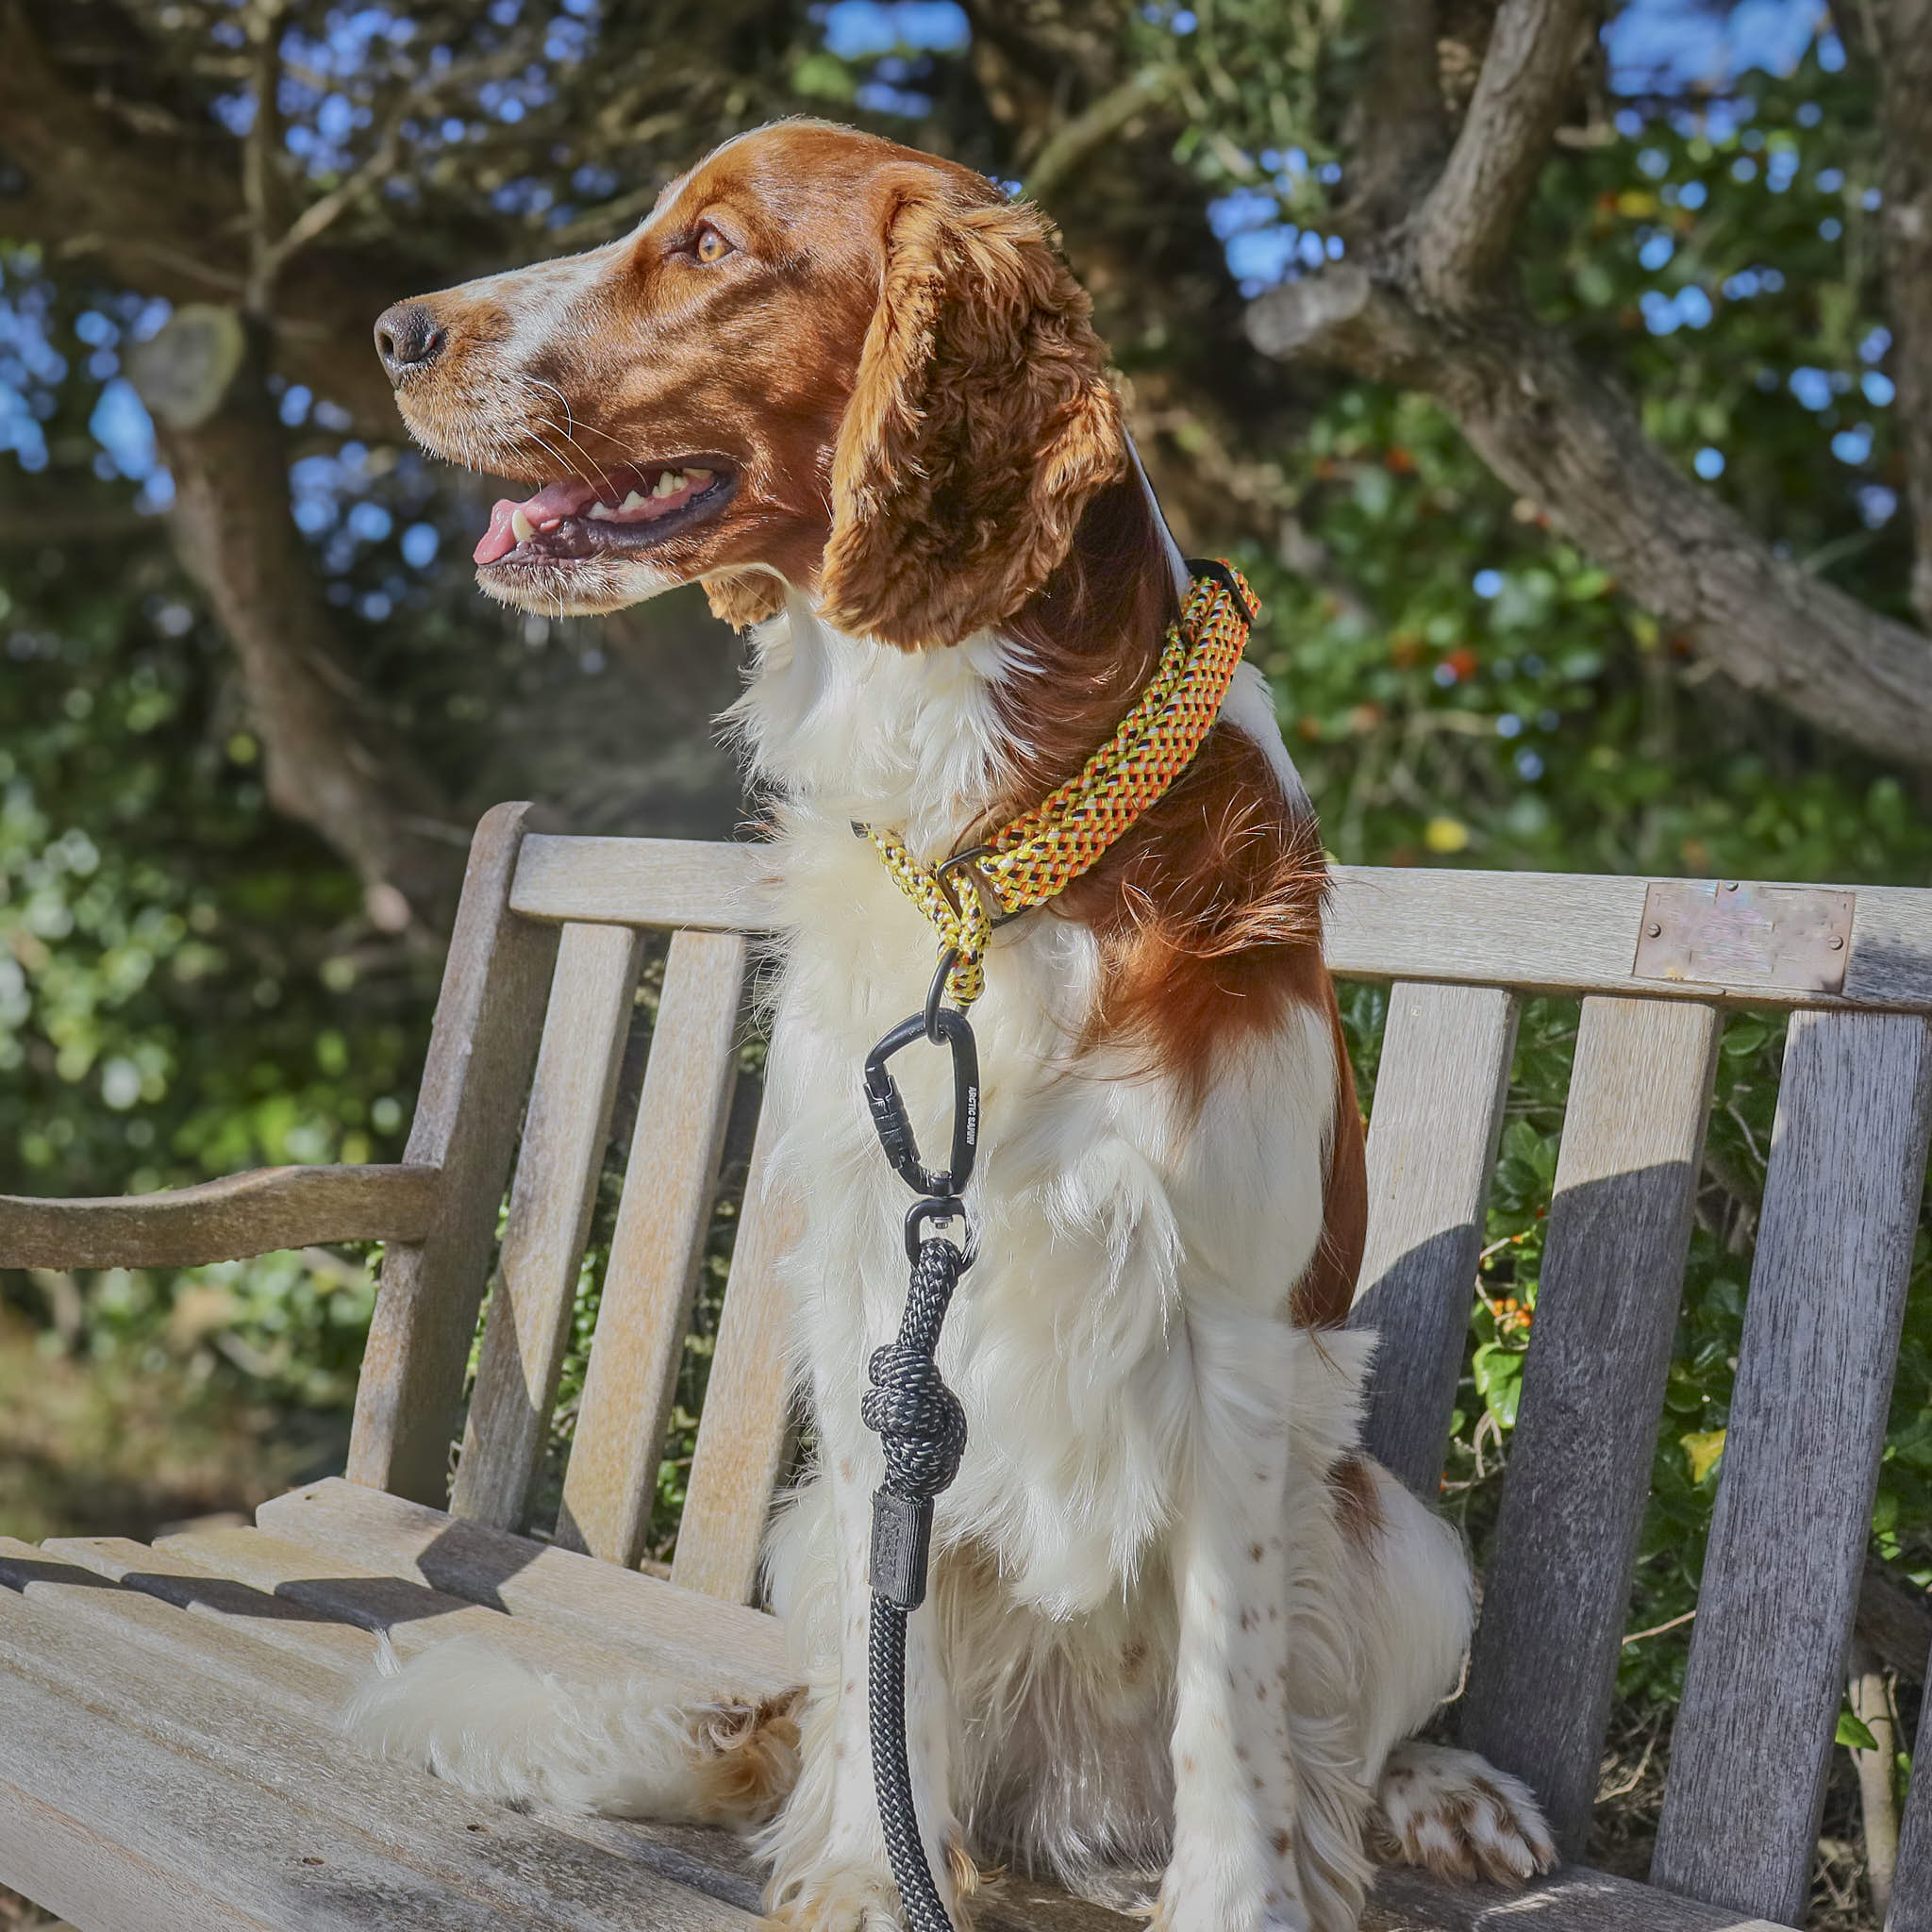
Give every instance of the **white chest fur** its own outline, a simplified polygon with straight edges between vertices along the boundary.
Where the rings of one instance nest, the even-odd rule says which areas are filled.
[[[1088,930],[1042,910],[1000,934],[974,1019],[982,1066],[981,1157],[968,1197],[978,1257],[957,1296],[939,1359],[967,1411],[970,1447],[958,1480],[939,1505],[940,1545],[971,1538],[993,1553],[1009,1590],[1056,1617],[1090,1609],[1130,1582],[1168,1523],[1200,1404],[1242,1399],[1227,1376],[1285,1386],[1290,1341],[1282,1307],[1321,1233],[1324,1155],[1334,1098],[1333,1047],[1324,1016],[1295,1008],[1279,1033],[1219,1070],[1200,1112],[1183,1108],[1173,1082],[1126,1050],[1077,1050],[1099,987],[1098,947]],[[909,657],[837,636],[798,605],[761,641],[760,667],[737,716],[757,767],[778,790],[775,921],[787,945],[769,1090],[781,1125],[774,1177],[804,1204],[808,1234],[791,1264],[800,1357],[825,1447],[869,1467],[874,1450],[857,1418],[869,1354],[895,1331],[908,1280],[900,1227],[909,1196],[883,1159],[860,1094],[859,1067],[875,1039],[921,1005],[937,958],[932,934],[848,823],[863,817],[906,826],[916,850],[944,851],[982,808],[1000,776],[991,694],[1006,646],[979,639],[955,653]],[[941,1148],[950,1094],[947,1056],[913,1047],[894,1063],[924,1145]]]

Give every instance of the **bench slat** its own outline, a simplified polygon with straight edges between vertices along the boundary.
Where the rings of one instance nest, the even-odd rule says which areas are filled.
[[[770,848],[756,844],[632,838],[532,835],[525,841],[510,899],[512,909],[532,920],[613,922],[647,926],[724,930],[757,929],[762,922],[758,880],[771,870]]]
[[[450,1638],[478,1636],[541,1668],[577,1681],[596,1683],[628,1675],[654,1680],[668,1700],[686,1701],[758,1689],[754,1669],[733,1673],[714,1656],[663,1646],[648,1650],[627,1636],[608,1633],[585,1634],[583,1626],[510,1615],[394,1574],[301,1547],[256,1529],[225,1528],[166,1538],[157,1546],[307,1607],[322,1618],[384,1633],[405,1661]]]
[[[1330,968],[1341,977],[1472,984],[1569,995],[1610,994],[1765,1006],[1889,1008],[1932,1011],[1932,899],[1921,889],[1858,887],[1842,997],[1767,985],[1748,977],[1719,983],[1637,979],[1632,972],[1650,877],[1336,866],[1324,922]],[[510,904],[531,920],[757,930],[768,923],[764,881],[773,861],[759,844],[534,835],[526,841]]]
[[[1468,1322],[1489,1187],[1497,1150],[1518,1015],[1514,997],[1495,989],[1402,984],[1392,988],[1367,1140],[1369,1222],[1360,1289],[1348,1325],[1379,1329],[1391,1339],[1374,1365],[1364,1436],[1370,1451],[1421,1496],[1432,1503],[1438,1495]]]
[[[1582,1009],[1531,1340],[1464,1704],[1461,1741],[1532,1785],[1563,1853],[1577,1856],[1588,1835],[1682,1287],[1721,1030],[1717,1010],[1687,1003],[1589,999]]]
[[[425,1241],[389,1247],[358,1382],[347,1473],[358,1481],[440,1505],[447,1494],[448,1449],[459,1424],[462,1388],[512,1148],[536,1055],[557,941],[555,929],[511,916],[507,905],[528,805],[500,805],[484,817],[474,839],[405,1159],[441,1170],[437,1225]]]
[[[15,1591],[59,1622],[136,1646],[175,1665],[246,1671],[253,1682],[271,1688],[275,1702],[312,1717],[333,1715],[360,1673],[373,1668],[375,1646],[365,1636],[346,1632],[362,1651],[358,1664],[333,1652],[305,1653],[259,1641],[242,1618],[216,1619],[192,1615],[142,1590],[120,1587],[98,1571],[71,1558],[8,1538],[0,1538],[0,1586]]]
[[[1932,1010],[1932,896],[1922,889],[1858,887],[1842,997],[1768,984],[1745,975],[1715,982],[1638,979],[1632,972],[1651,879],[1644,877],[1338,867],[1324,926],[1330,969],[1342,977],[1410,979],[1505,986],[1524,992],[1629,995],[1754,1006]]]
[[[389,1164],[291,1166],[249,1171],[181,1189],[136,1196],[48,1200],[0,1194],[0,1268],[187,1267],[325,1243],[371,1240],[421,1241],[433,1224],[440,1177],[436,1168]]]
[[[1792,1920],[1805,1901],[1870,1519],[1932,1124],[1932,1026],[1918,1017],[1800,1013],[1790,1024],[1727,1441],[1653,1872],[1667,1888]]]
[[[1662,1892],[1622,1877],[1586,1868],[1564,1867],[1518,1892],[1491,1886],[1445,1881],[1408,1867],[1391,1867],[1378,1875],[1360,1932],[1791,1932],[1789,1926]]]
[[[615,1092],[618,1071],[633,1013],[642,941],[627,927],[573,924],[563,929],[451,1503],[453,1513],[498,1526],[520,1527],[553,1407]]]
[[[715,1670],[718,1658],[729,1658],[732,1686],[763,1697],[795,1684],[779,1624],[760,1611],[722,1606],[656,1578],[641,1577],[587,1557],[472,1524],[334,1478],[307,1486],[262,1506],[257,1522],[281,1542],[350,1567],[411,1580],[457,1598],[506,1611],[520,1622],[548,1627],[692,1676]]]
[[[218,1574],[174,1552],[155,1549],[125,1539],[67,1539],[48,1541],[42,1552],[125,1586],[128,1593],[150,1596],[220,1630],[237,1632],[254,1643],[317,1656],[342,1672],[359,1674],[373,1668],[377,1648],[373,1633]]]
[[[1932,1932],[1932,1695],[1923,1702],[1913,1758],[1913,1773],[1906,1796],[1894,1871],[1892,1899],[1885,1932]],[[1932,1661],[1928,1661],[1925,1679],[1932,1682]]]
[[[127,1727],[193,1764],[219,1765],[254,1788],[242,1801],[257,1819],[281,1817],[283,1837],[276,1860],[252,1859],[223,1881],[248,1889],[270,1872],[321,1855],[325,1868],[347,1855],[353,1886],[365,1917],[380,1895],[388,1922],[441,1926],[545,1926],[578,1932],[627,1932],[640,1924],[689,1931],[745,1924],[740,1915],[665,1882],[631,1861],[582,1845],[414,1771],[343,1747],[341,1738],[306,1716],[293,1716],[217,1658],[156,1673],[121,1638],[78,1626],[0,1591],[0,1667],[13,1678],[119,1715]],[[339,1852],[310,1843],[316,1834],[339,1840]]]
[[[644,1550],[680,1359],[700,1266],[736,1078],[735,1041],[748,949],[740,934],[682,931],[672,940],[579,1412],[576,1419],[556,1534],[559,1545],[633,1567]]]
[[[771,1503],[785,1459],[789,1424],[789,1295],[779,1277],[779,1263],[803,1232],[802,1209],[768,1180],[774,1110],[762,1110],[755,1138],[741,1211],[672,1569],[672,1581],[686,1589],[734,1604],[750,1604],[756,1591],[759,1556]]]

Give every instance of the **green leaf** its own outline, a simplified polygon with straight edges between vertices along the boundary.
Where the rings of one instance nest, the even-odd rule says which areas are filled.
[[[1475,1351],[1472,1362],[1474,1378],[1490,1412],[1501,1429],[1513,1429],[1518,1408],[1524,1353],[1501,1344],[1484,1344]]]
[[[1717,1466],[1723,1456],[1727,1431],[1722,1428],[1711,1431],[1686,1433],[1679,1438],[1693,1484],[1701,1485]]]
[[[1876,1750],[1877,1740],[1870,1729],[1847,1706],[1840,1712],[1835,1734],[1835,1743],[1848,1748],[1863,1750]]]

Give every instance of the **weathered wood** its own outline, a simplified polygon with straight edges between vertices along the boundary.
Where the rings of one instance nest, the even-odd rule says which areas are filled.
[[[622,923],[642,926],[725,930],[757,929],[763,922],[761,882],[772,870],[770,848],[756,844],[627,838],[556,837],[535,835],[526,841],[510,899],[514,910],[531,919]]]
[[[1667,1889],[1793,1920],[1806,1897],[1882,1442],[1932,1122],[1932,1026],[1920,1017],[1803,1012],[1790,1024],[1722,1474],[1652,1874]]]
[[[733,1683],[768,1696],[796,1682],[776,1620],[746,1607],[724,1606],[660,1579],[626,1572],[585,1556],[467,1522],[336,1480],[305,1486],[261,1507],[257,1521],[272,1536],[336,1564],[408,1579],[466,1601],[507,1611],[520,1623],[558,1630],[694,1676],[728,1664]]]
[[[683,1588],[738,1605],[753,1601],[762,1540],[788,1441],[790,1296],[779,1277],[780,1262],[803,1232],[803,1208],[771,1182],[768,1164],[775,1127],[769,1103],[759,1120],[672,1570],[672,1580]]]
[[[1910,1778],[1902,1815],[1890,1907],[1886,1920],[1885,1932],[1932,1932],[1932,1695],[1926,1696],[1922,1705]],[[1925,1681],[1932,1684],[1932,1658],[1922,1664]]]
[[[256,1529],[226,1527],[163,1539],[158,1549],[181,1556],[303,1607],[319,1618],[386,1633],[397,1655],[406,1660],[452,1637],[478,1637],[539,1668],[582,1683],[601,1683],[625,1674],[649,1679],[668,1702],[696,1702],[729,1693],[758,1695],[796,1681],[772,1687],[728,1654],[694,1654],[691,1647],[647,1649],[624,1633],[583,1634],[585,1625],[512,1616],[387,1573],[314,1552]]]
[[[1529,1348],[1461,1719],[1462,1741],[1532,1785],[1562,1852],[1580,1854],[1590,1824],[1674,1333],[1722,1027],[1715,1008],[1689,1004],[1595,998],[1583,1005]]]
[[[741,935],[684,932],[672,941],[583,1392],[575,1424],[556,1534],[558,1542],[629,1568],[643,1553],[679,1363],[700,1267],[736,1075],[735,1043],[747,951]]]
[[[1408,1867],[1388,1867],[1379,1873],[1360,1932],[1791,1932],[1789,1926],[1666,1893],[1618,1876],[1580,1867],[1565,1867],[1520,1891],[1442,1881]]]
[[[446,1493],[449,1447],[457,1431],[463,1382],[515,1134],[536,1054],[557,935],[553,927],[513,917],[507,902],[528,805],[500,805],[484,817],[474,840],[405,1159],[441,1171],[437,1224],[421,1242],[391,1245],[387,1254],[358,1384],[347,1474],[355,1481],[440,1505]]]
[[[1366,1146],[1369,1196],[1367,1246],[1350,1326],[1374,1328],[1386,1337],[1373,1371],[1365,1439],[1371,1452],[1426,1501],[1438,1494],[1471,1307],[1489,1186],[1496,1157],[1517,1021],[1514,997],[1495,989],[1402,984],[1392,988]]]
[[[73,1199],[0,1196],[0,1268],[185,1267],[337,1241],[377,1240],[418,1242],[433,1224],[440,1175],[433,1166],[371,1165],[279,1167],[237,1174],[188,1188],[137,1196]]]
[[[111,1713],[128,1713],[142,1734],[187,1759],[239,1774],[256,1789],[246,1802],[256,1813],[292,1810],[304,1836],[311,1826],[364,1841],[375,1854],[367,1877],[415,1893],[404,1924],[474,1925],[480,1904],[493,1924],[570,1927],[575,1932],[629,1932],[636,1924],[696,1929],[743,1924],[739,1915],[664,1883],[646,1870],[478,1801],[413,1770],[348,1750],[332,1731],[258,1695],[245,1678],[209,1663],[157,1673],[115,1640],[74,1626],[0,1591],[0,1671]]]
[[[61,1624],[146,1653],[163,1666],[244,1674],[283,1707],[326,1722],[338,1711],[358,1672],[328,1652],[317,1656],[260,1642],[239,1618],[221,1623],[207,1617],[190,1615],[144,1591],[119,1587],[95,1570],[72,1559],[11,1539],[0,1538],[0,1586],[18,1592]],[[346,1633],[361,1644],[363,1672],[373,1665],[374,1646],[358,1633]]]
[[[61,1539],[42,1545],[42,1555],[83,1568],[109,1581],[125,1585],[128,1593],[152,1597],[225,1633],[231,1631],[273,1650],[295,1650],[320,1658],[340,1672],[357,1677],[373,1669],[377,1646],[370,1630],[329,1620],[322,1613],[221,1574],[175,1552],[156,1549],[125,1539]]]
[[[119,1567],[143,1587],[188,1572],[275,1615],[274,1642],[248,1641],[262,1626],[231,1610],[213,1616],[187,1614],[141,1588],[108,1589],[98,1570],[51,1557],[48,1551],[0,1541],[0,1582],[25,1591],[30,1602],[45,1601],[63,1618],[81,1617],[167,1660],[243,1683],[252,1693],[317,1726],[335,1745],[344,1701],[373,1669],[374,1642],[364,1631],[318,1620],[316,1613],[195,1569],[176,1557],[126,1543]],[[646,1866],[659,1875],[755,1914],[759,1907],[759,1873],[744,1841],[727,1833],[698,1828],[575,1817],[539,1810],[536,1822],[516,1826],[533,1832],[555,1830]],[[729,1650],[731,1618],[718,1641]],[[728,1657],[712,1674],[729,1675]],[[201,1599],[190,1596],[191,1609],[206,1608]],[[355,1496],[372,1493],[342,1484]],[[346,1656],[335,1639],[352,1647]]]
[[[1330,968],[1341,977],[1458,983],[1574,995],[1638,994],[1711,1003],[1859,1007],[1932,1011],[1932,905],[1921,889],[1858,887],[1844,994],[1840,997],[1725,980],[1712,983],[1640,980],[1632,973],[1649,877],[1339,867],[1331,870],[1332,890],[1324,924]],[[755,930],[764,924],[769,853],[756,844],[722,845],[678,841],[532,837],[512,902],[528,918]]]
[[[520,1526],[553,1406],[607,1140],[618,1070],[631,1021],[641,963],[641,940],[628,928],[574,924],[564,926],[523,1138],[451,1502],[454,1513],[503,1527]]]
[[[1338,976],[1485,984],[1559,994],[1633,994],[1720,1004],[1932,1010],[1932,900],[1920,889],[1857,887],[1853,938],[1842,997],[1740,981],[1700,982],[1639,979],[1632,973],[1649,878],[1337,867],[1324,924],[1327,959]]]
[[[0,1879],[90,1932],[365,1932],[375,1916],[418,1932],[517,1932],[530,1924],[414,1874],[340,1824],[278,1801],[232,1769],[178,1752],[83,1699],[0,1668],[0,1707],[6,1713],[7,1749],[0,1753]]]

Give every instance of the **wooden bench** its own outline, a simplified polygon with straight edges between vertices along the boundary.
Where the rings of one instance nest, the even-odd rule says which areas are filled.
[[[670,1581],[637,1573],[728,1115],[759,848],[524,835],[524,807],[501,807],[478,830],[404,1164],[268,1173],[125,1202],[0,1202],[0,1265],[178,1266],[320,1241],[388,1241],[346,1473],[266,1504],[253,1526],[168,1537],[0,1545],[0,1880],[95,1932],[257,1927],[730,1927],[751,1923],[758,1878],[736,1842],[701,1831],[518,1815],[347,1749],[333,1716],[385,1629],[403,1653],[475,1629],[564,1672],[605,1674],[642,1657],[702,1687],[772,1690],[788,1677],[777,1626],[752,1605],[760,1529],[789,1443],[774,1266],[792,1224],[752,1163]],[[1738,1004],[1793,1008],[1721,1490],[1650,1889],[1574,1867],[1518,1898],[1387,1874],[1365,1923],[1381,1930],[1737,1932],[1802,1912],[1872,1502],[1932,1115],[1932,891],[1790,892],[1624,879],[1341,870],[1328,940],[1336,973],[1392,983],[1370,1136],[1371,1236],[1357,1318],[1384,1333],[1370,1428],[1374,1449],[1426,1493],[1439,1485],[1522,997],[1550,991],[1584,1001],[1534,1335],[1460,1725],[1466,1740],[1536,1785],[1573,1857],[1590,1818],[1671,1346],[1724,1010]],[[648,928],[674,932],[559,1515],[525,1537]],[[1932,1777],[1913,1786],[1897,1874],[1896,1932],[1932,1927]],[[991,1892],[981,1924],[1123,1929],[1128,1923],[1013,1879]],[[510,1203],[468,1417],[461,1394],[508,1179]]]

